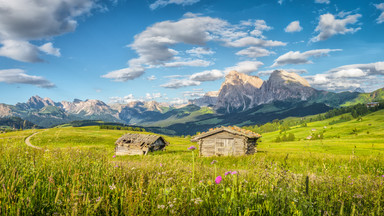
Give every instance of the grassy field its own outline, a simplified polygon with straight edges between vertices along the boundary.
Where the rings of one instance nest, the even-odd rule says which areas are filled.
[[[265,133],[258,147],[258,153],[249,156],[233,157],[196,157],[197,153],[186,149],[194,144],[186,138],[164,136],[170,144],[166,151],[153,153],[146,156],[114,156],[114,141],[128,131],[102,130],[95,126],[77,128],[69,127],[44,130],[29,130],[0,134],[0,214],[5,215],[119,215],[311,215],[384,215],[384,110],[365,116],[361,119],[329,125],[330,122],[338,121],[340,117],[310,123],[305,127],[298,126],[290,129],[287,133],[294,133],[296,140],[291,142],[274,142],[277,136],[282,136],[279,132]],[[50,151],[38,150],[27,147],[23,139],[37,131],[41,132],[31,139],[32,144]],[[324,133],[324,140],[305,140],[310,134]]]

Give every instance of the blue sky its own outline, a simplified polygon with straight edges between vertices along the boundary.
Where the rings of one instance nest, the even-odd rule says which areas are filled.
[[[227,72],[234,70],[267,79],[274,69],[284,69],[297,73],[306,78],[313,87],[336,92],[350,90],[360,87],[367,91],[384,87],[384,1],[374,0],[370,1],[302,0],[251,1],[239,0],[98,0],[0,0],[0,103],[13,104],[24,101],[34,94],[51,98],[56,101],[79,99],[99,99],[110,103],[114,102],[125,103],[135,100],[153,100],[175,103],[183,103],[192,98],[202,96],[205,92],[218,90]]]

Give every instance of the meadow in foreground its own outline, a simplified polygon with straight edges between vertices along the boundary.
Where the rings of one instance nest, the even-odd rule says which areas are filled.
[[[365,117],[360,121],[353,120],[339,124],[334,124],[324,135],[324,140],[304,141],[304,140],[285,143],[272,142],[279,132],[264,134],[264,139],[258,146],[259,151],[256,155],[237,157],[220,157],[206,158],[196,157],[197,151],[187,150],[192,144],[188,139],[177,137],[164,137],[172,144],[163,152],[159,152],[146,156],[135,156],[113,157],[114,142],[124,131],[101,130],[96,127],[72,128],[57,128],[44,131],[32,138],[33,144],[49,149],[49,151],[36,150],[25,146],[24,139],[34,131],[15,132],[2,135],[0,141],[0,210],[2,215],[46,214],[132,215],[164,215],[168,214],[183,215],[384,215],[384,163],[383,156],[384,140],[379,138],[384,135],[383,112],[378,112]],[[311,123],[305,128],[292,128],[298,139],[307,135],[312,128],[322,128],[329,123],[325,121]],[[356,127],[361,129],[358,134],[351,134],[349,130]],[[371,132],[367,134],[363,125],[371,124]],[[340,138],[334,136],[333,132],[339,134]]]

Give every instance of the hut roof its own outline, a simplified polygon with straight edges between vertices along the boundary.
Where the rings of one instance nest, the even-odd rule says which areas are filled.
[[[222,126],[222,127],[211,129],[208,131],[195,136],[191,141],[196,142],[200,139],[210,136],[217,133],[225,131],[230,133],[238,135],[243,136],[250,138],[260,138],[261,136],[260,134],[252,132],[252,131],[240,128],[241,127],[234,126],[230,126],[226,127]]]
[[[159,138],[162,139],[165,144],[168,145],[168,143],[163,137],[158,135],[142,134],[131,134],[127,133],[129,134],[125,134],[118,139],[115,144],[117,145],[128,144],[132,143],[137,145],[138,144],[142,147],[148,146],[157,141]]]

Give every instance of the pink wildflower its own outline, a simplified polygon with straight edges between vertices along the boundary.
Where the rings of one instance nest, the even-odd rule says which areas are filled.
[[[222,177],[221,176],[217,176],[215,180],[216,185],[217,184],[220,184],[221,180],[222,182]]]
[[[113,155],[113,158],[117,157],[115,156],[117,155]]]
[[[230,172],[232,171],[227,171],[226,173],[225,171],[225,176],[226,176],[232,173]]]
[[[187,149],[192,151],[196,150],[196,147],[195,146],[191,146]]]
[[[234,171],[230,174],[235,175],[239,173],[236,171]]]

